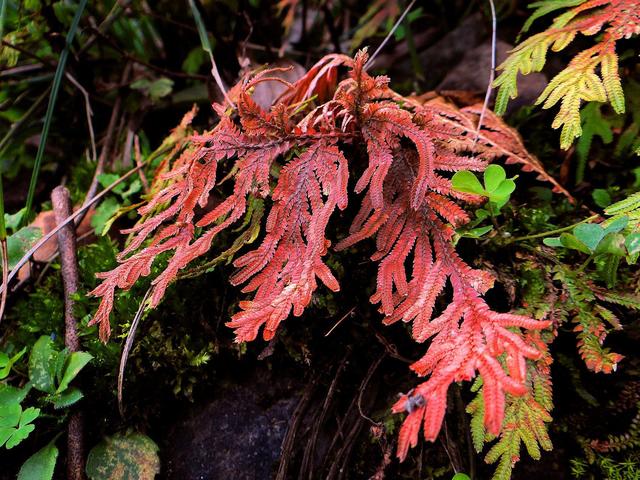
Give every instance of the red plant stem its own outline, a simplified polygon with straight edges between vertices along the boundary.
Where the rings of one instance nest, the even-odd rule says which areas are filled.
[[[76,233],[73,223],[69,223],[58,231],[58,243],[60,255],[64,294],[65,332],[65,346],[72,352],[79,351],[80,345],[73,310],[74,303],[73,296],[78,290],[79,277],[78,272],[76,244]],[[84,448],[83,421],[82,412],[77,411],[71,414],[68,426],[67,451],[67,479],[72,480],[84,480]],[[69,192],[65,187],[59,186],[53,190],[51,197],[56,224],[62,224],[72,213],[72,207]]]

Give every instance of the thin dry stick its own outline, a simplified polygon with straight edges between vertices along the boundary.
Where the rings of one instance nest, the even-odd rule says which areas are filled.
[[[43,64],[39,62],[38,63],[21,65],[12,68],[0,69],[0,77],[3,77],[15,75],[19,75],[41,69],[43,66]]]
[[[456,466],[454,462],[448,447],[449,446],[448,429],[447,431],[446,419],[443,423],[443,428],[446,439],[446,441],[442,439],[442,436],[439,436],[439,439],[443,448],[444,449],[449,461],[452,468],[456,474],[460,471]]]
[[[135,337],[136,332],[140,321],[147,305],[147,301],[151,292],[151,287],[145,293],[130,327],[121,355],[117,383],[117,396],[119,413],[122,418],[124,418],[123,396],[123,388],[124,374],[129,356]]]
[[[339,325],[341,323],[355,311],[356,307],[354,306],[336,322],[330,330],[325,333],[325,337],[329,336]]]
[[[496,41],[497,23],[495,7],[493,0],[489,0],[492,18],[492,33],[491,56],[491,66],[488,83],[483,105],[476,129],[476,132],[473,144],[474,148],[479,138],[482,125],[484,118],[490,99],[492,91],[492,85],[494,81],[496,64]]]
[[[71,353],[78,351],[80,347],[75,318],[73,314],[74,301],[73,296],[78,290],[79,280],[76,245],[76,233],[73,225],[67,224],[57,232],[64,294],[65,330],[65,345]],[[71,413],[68,426],[67,449],[67,478],[71,480],[82,480],[84,476],[84,449],[83,420],[81,411]],[[58,225],[64,224],[65,220],[73,212],[69,192],[65,187],[59,186],[53,190],[51,197],[55,220]]]
[[[101,199],[114,188],[121,183],[137,172],[146,165],[146,161],[131,170],[111,184],[87,202],[81,207],[59,224],[50,232],[40,239],[32,248],[28,250],[22,258],[17,262],[16,266],[12,269],[7,278],[0,287],[0,293],[4,292],[9,282],[16,276],[19,271],[30,259],[33,255],[38,250],[61,229],[85,213],[90,207]]]
[[[409,4],[405,9],[383,41],[371,56],[364,66],[364,70],[370,68],[379,52],[383,49],[391,37],[395,32],[415,3],[416,0],[412,0]]]
[[[118,97],[114,105],[109,123],[107,128],[107,132],[103,143],[100,155],[98,158],[95,172],[85,198],[85,203],[93,198],[98,186],[98,176],[104,172],[104,165],[109,152],[115,127],[121,104],[121,98]]]
[[[107,158],[110,151],[113,140],[116,125],[120,112],[122,100],[121,96],[118,96],[114,104],[100,154],[98,158],[96,168],[91,183],[87,192],[83,206],[87,205],[94,197],[97,191],[99,181],[99,177],[104,171],[104,166]],[[126,81],[130,72],[130,64],[127,64],[123,72],[121,79],[121,83]],[[76,226],[80,224],[84,218],[85,214],[81,214],[76,222]]]
[[[367,386],[373,375],[382,361],[386,358],[386,352],[383,352],[376,362],[370,367],[363,382],[361,386],[358,394],[357,405],[360,416],[365,419],[369,421],[374,426],[380,425],[380,423],[376,422],[365,414],[364,413],[362,407],[362,399],[366,390]]]
[[[355,409],[358,408],[358,399],[360,395],[356,395],[354,395],[343,417],[338,423],[338,427],[337,431],[334,435],[329,446],[326,450],[325,458],[328,458],[339,440],[344,440],[344,444],[338,451],[330,468],[333,470],[339,462],[347,444],[350,433],[345,437],[344,433],[349,421],[355,419],[355,426],[361,425],[363,417],[354,415]],[[369,373],[371,368],[370,369],[358,388],[358,392],[362,391],[364,386],[370,381]],[[326,477],[330,478],[332,474]]]
[[[138,135],[135,135],[134,140],[134,155],[135,161],[137,166],[141,165],[142,161],[141,151],[139,141]],[[148,181],[145,174],[143,170],[139,170],[139,175],[145,194],[149,194],[150,188]]]
[[[314,392],[318,381],[320,377],[320,373],[316,373],[311,379],[304,390],[302,396],[290,418],[289,424],[281,449],[281,456],[279,466],[274,480],[285,480],[287,478],[287,472],[291,454],[295,445],[295,438],[300,424],[302,420],[302,416],[309,403]]]
[[[364,422],[361,417],[357,417],[354,423],[345,438],[343,445],[337,453],[335,460],[326,476],[326,480],[342,479],[345,472],[345,465],[348,460],[356,439],[362,427]]]
[[[235,109],[236,108],[235,104],[228,95],[227,90],[223,81],[219,73],[219,71],[212,52],[208,52],[209,54],[210,61],[212,65],[211,73],[218,87],[222,93],[225,99],[230,106]]]
[[[80,91],[84,98],[86,115],[88,128],[90,137],[90,141],[92,154],[92,161],[95,162],[97,157],[97,152],[95,140],[95,135],[92,120],[93,112],[91,107],[89,95],[85,88],[70,74],[65,71],[65,75],[70,82]]]

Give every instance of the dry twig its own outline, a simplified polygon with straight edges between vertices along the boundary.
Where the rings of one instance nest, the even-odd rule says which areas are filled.
[[[71,353],[78,351],[80,347],[75,318],[73,314],[74,301],[73,296],[78,290],[79,280],[76,245],[76,233],[73,224],[67,224],[57,232],[60,255],[64,295],[65,329],[65,345]],[[84,441],[82,412],[76,411],[71,414],[68,426],[67,451],[67,479],[72,480],[82,480],[84,476]],[[72,212],[72,207],[69,192],[65,187],[58,186],[53,191],[51,196],[53,209],[57,225],[63,224]]]

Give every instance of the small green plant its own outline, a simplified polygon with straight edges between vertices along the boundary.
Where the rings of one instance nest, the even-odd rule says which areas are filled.
[[[23,407],[22,403],[33,390],[44,393],[36,400],[42,406],[52,405],[54,410],[59,410],[78,402],[83,396],[82,392],[76,387],[69,385],[93,357],[85,352],[77,352],[69,353],[66,349],[58,350],[53,339],[43,335],[33,344],[28,361],[28,381],[20,388],[8,384],[6,380],[0,382],[0,446],[10,450],[27,438],[36,428],[34,421],[42,415],[42,409],[34,407]],[[55,445],[56,438],[34,454],[24,463],[18,476],[18,480],[48,480],[52,478],[58,451]],[[11,371],[27,351],[26,347],[11,356],[4,352],[0,352],[0,379],[6,379]]]
[[[471,480],[469,476],[463,473],[456,473],[452,478],[452,480]]]
[[[461,237],[474,238],[479,238],[492,230],[495,226],[491,225],[479,226],[485,219],[490,218],[495,221],[495,217],[509,200],[511,195],[515,189],[515,179],[518,177],[506,178],[506,173],[503,167],[499,165],[489,165],[483,173],[483,185],[474,173],[470,171],[459,171],[454,174],[451,181],[452,188],[460,192],[476,195],[487,199],[486,208],[478,208],[475,212],[475,218],[462,228],[458,228],[457,232]]]
[[[102,236],[106,234],[114,222],[119,218],[131,212],[142,204],[132,204],[131,199],[142,190],[142,186],[141,181],[135,177],[118,185],[104,201],[100,203],[91,219],[91,225],[97,234]],[[104,173],[98,176],[98,182],[102,187],[106,187],[120,178],[117,174],[109,173]]]
[[[0,405],[0,447],[4,445],[7,449],[11,449],[27,438],[35,428],[32,422],[40,415],[40,409],[31,407],[23,410],[20,404]]]
[[[456,172],[452,178],[452,187],[458,191],[477,195],[488,198],[490,213],[495,214],[507,203],[516,186],[514,181],[517,177],[507,179],[505,169],[499,165],[489,165],[486,169],[483,174],[484,185],[482,185],[474,173],[465,170]]]
[[[55,439],[26,460],[21,467],[16,480],[50,480],[53,476],[58,454],[58,450],[54,443]]]
[[[0,352],[0,380],[5,379],[9,374],[14,364],[19,360],[20,360],[26,351],[26,347],[14,355],[10,357],[4,352]]]
[[[71,387],[70,383],[90,361],[93,357],[87,352],[74,352],[70,353],[66,350],[56,351],[52,338],[48,336],[41,336],[33,347],[29,361],[29,374],[31,385],[36,389],[46,394],[44,399],[52,404],[57,409],[69,406],[80,400],[84,394],[76,387]]]
[[[583,271],[592,260],[596,263],[597,269],[601,277],[609,287],[613,287],[617,280],[617,274],[621,259],[625,259],[628,265],[635,265],[640,255],[640,229],[638,228],[640,208],[640,194],[635,194],[606,208],[604,213],[610,217],[600,224],[596,223],[582,223],[574,227],[572,233],[564,232],[558,237],[549,237],[544,239],[544,244],[554,248],[564,248],[590,255],[580,268]]]

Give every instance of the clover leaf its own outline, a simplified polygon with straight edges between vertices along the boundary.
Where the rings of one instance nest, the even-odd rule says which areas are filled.
[[[507,179],[505,169],[499,165],[488,165],[483,174],[484,187],[480,182],[476,175],[469,171],[459,171],[454,174],[451,181],[453,188],[458,191],[487,197],[494,210],[499,210],[506,204],[516,187],[514,179]]]
[[[35,428],[32,422],[40,415],[40,409],[31,407],[23,411],[21,405],[17,404],[18,403],[0,406],[0,446],[4,445],[8,450],[17,445],[29,436],[29,435]]]

